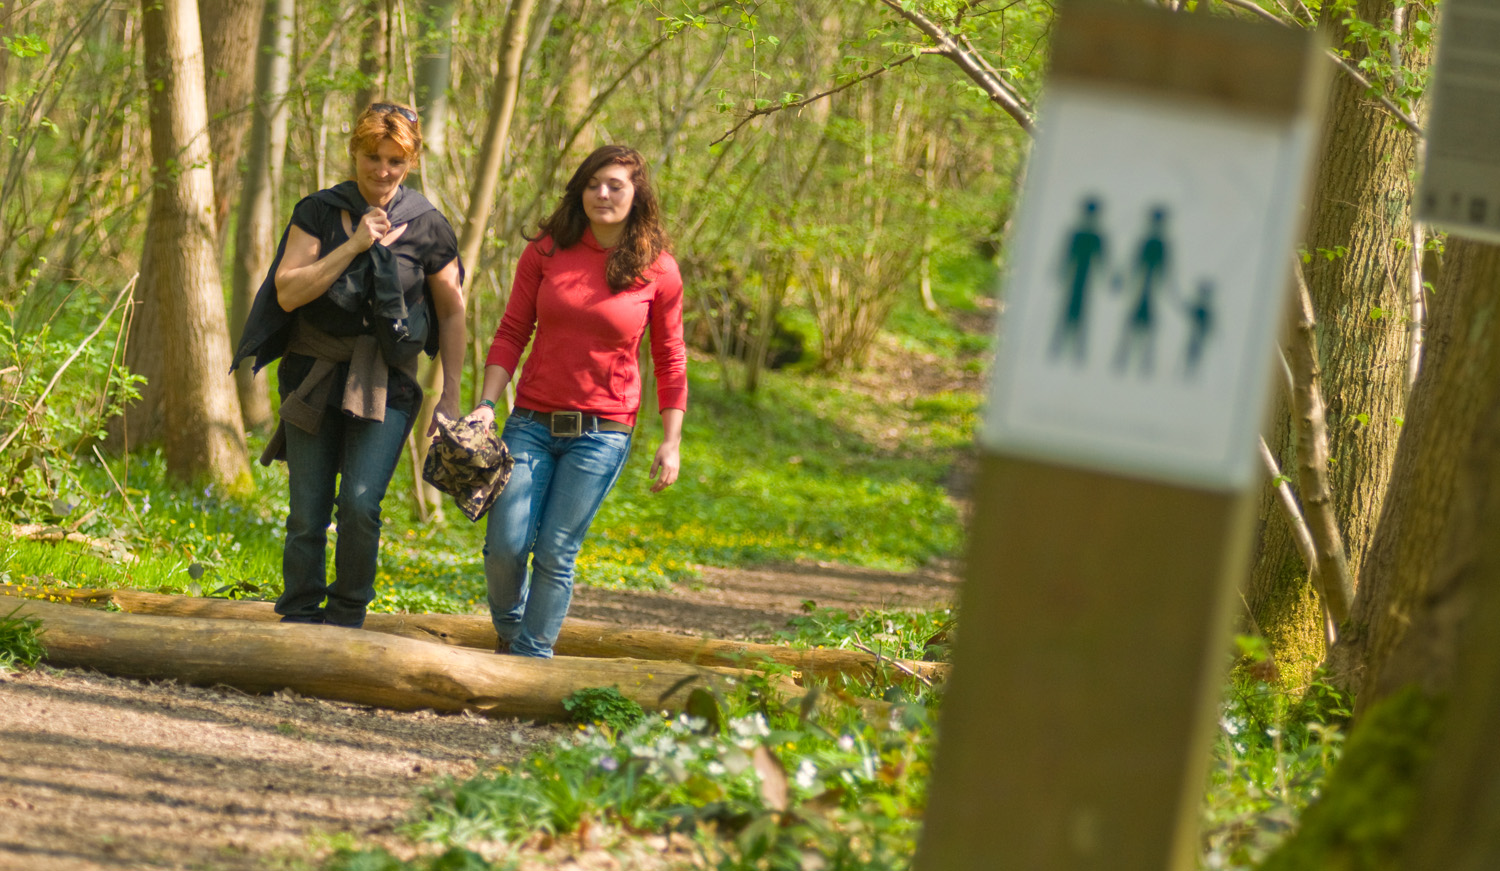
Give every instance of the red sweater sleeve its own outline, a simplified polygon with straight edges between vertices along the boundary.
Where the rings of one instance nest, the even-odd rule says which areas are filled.
[[[537,296],[542,277],[542,256],[538,248],[538,241],[532,241],[526,246],[518,262],[511,294],[487,356],[486,364],[502,366],[514,377],[524,349],[531,339],[537,324]]]
[[[650,342],[656,377],[659,408],[686,409],[688,390],[683,320],[683,285],[677,262],[668,254],[663,254],[659,264],[663,272],[658,279],[658,289],[650,310]]]

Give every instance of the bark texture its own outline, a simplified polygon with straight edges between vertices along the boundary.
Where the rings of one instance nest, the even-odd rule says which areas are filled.
[[[201,20],[206,73],[205,88],[209,122],[208,130],[213,161],[214,212],[218,246],[223,249],[231,205],[239,189],[239,163],[250,122],[249,108],[254,81],[256,37],[266,0],[199,0],[198,7]]]
[[[230,352],[222,290],[217,263],[213,217],[213,194],[208,142],[203,133],[207,121],[202,46],[196,4],[187,0],[143,0],[143,30],[149,98],[154,183],[139,285],[146,319],[138,317],[132,328],[131,351],[160,350],[160,367],[143,390],[159,413],[168,471],[180,479],[204,481],[233,488],[248,486],[250,479],[238,399],[228,371]]]
[[[363,21],[359,62],[359,71],[364,82],[355,96],[354,107],[350,117],[351,121],[371,103],[385,97],[389,72],[392,68],[391,0],[366,0],[359,20]]]
[[[803,650],[768,644],[723,641],[658,631],[625,629],[603,622],[568,618],[554,648],[559,655],[573,657],[627,658],[726,667],[757,667],[766,662],[801,670],[803,675],[825,679],[840,677],[871,678],[883,668],[889,672],[914,673],[932,681],[946,680],[949,666],[943,663],[878,658],[862,651],[825,649]],[[94,606],[115,605],[125,612],[148,615],[274,622],[280,619],[269,603],[167,595],[128,590],[44,588],[0,585],[0,594]],[[432,614],[368,614],[364,630],[492,652],[497,640],[491,621],[483,616]]]
[[[122,614],[0,597],[4,609],[41,620],[48,663],[59,667],[91,668],[115,676],[175,680],[194,685],[226,685],[257,694],[287,689],[314,697],[401,710],[471,711],[489,716],[566,719],[562,701],[575,690],[610,685],[648,710],[681,710],[693,686],[713,683],[739,670],[621,659],[537,659],[504,656],[371,632],[307,625]]]
[[[376,632],[306,624],[113,613],[0,595],[3,611],[40,620],[49,665],[90,668],[115,676],[175,680],[194,685],[226,685],[257,694],[286,689],[315,697],[401,710],[470,711],[488,716],[565,719],[563,700],[580,689],[611,686],[649,711],[682,711],[693,688],[753,674],[747,670],[625,658],[559,657],[549,660],[509,656]],[[889,705],[871,699],[853,702],[867,717],[889,717]],[[791,698],[802,692],[789,678],[771,678],[772,686]],[[820,695],[823,707],[834,708],[845,703]]]
[[[1426,611],[1412,628],[1420,653],[1409,661],[1422,666],[1422,674],[1411,674],[1429,690],[1450,691],[1430,768],[1410,826],[1408,852],[1403,868],[1412,871],[1485,871],[1500,867],[1500,755],[1494,752],[1495,736],[1500,730],[1500,537],[1494,533],[1500,522],[1500,392],[1492,392],[1485,408],[1456,512],[1447,563],[1440,569]]]
[[[1451,236],[1431,304],[1422,371],[1413,390],[1381,518],[1367,561],[1352,617],[1333,658],[1341,683],[1359,690],[1357,701],[1361,711],[1429,667],[1418,657],[1407,663],[1393,663],[1394,673],[1383,679],[1387,663],[1406,635],[1429,588],[1456,519],[1455,501],[1483,410],[1500,378],[1500,247]]]
[[[448,97],[447,93],[451,76],[452,40],[452,28],[456,0],[426,0],[423,6],[419,40],[420,54],[417,63],[415,90],[417,106],[422,118],[424,149],[428,160],[436,158],[439,166],[445,165],[443,159],[447,152]],[[429,189],[425,192],[432,199],[434,192]]]
[[[1308,223],[1306,275],[1320,327],[1317,337],[1331,446],[1330,481],[1351,575],[1358,580],[1389,478],[1407,394],[1408,333],[1398,313],[1406,311],[1409,257],[1399,244],[1410,238],[1410,207],[1417,138],[1349,76],[1336,76]],[[1268,486],[1262,507],[1263,537],[1246,596],[1253,616],[1264,630],[1289,682],[1306,679],[1325,655],[1318,626],[1322,620],[1295,542]],[[1293,428],[1282,411],[1269,442],[1280,453],[1282,468],[1291,467],[1295,453]],[[1367,22],[1391,18],[1391,0],[1358,0],[1356,13]],[[1402,53],[1408,71],[1425,69],[1429,52],[1407,42]],[[1356,62],[1365,50],[1360,43],[1348,43]],[[1341,23],[1334,37],[1341,42],[1345,33]]]
[[[288,108],[285,101],[290,76],[295,0],[266,0],[258,29],[250,139],[236,226],[235,254],[232,271],[231,328],[233,341],[237,346],[254,297],[273,260],[277,239],[275,191],[279,190],[287,136]],[[246,430],[266,429],[272,421],[267,378],[256,375],[248,364],[235,371],[236,386]]]

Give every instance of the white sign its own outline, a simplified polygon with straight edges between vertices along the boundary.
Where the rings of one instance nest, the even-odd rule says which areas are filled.
[[[1418,203],[1418,217],[1455,232],[1493,242],[1500,242],[1500,5],[1490,0],[1445,0],[1434,73],[1431,84],[1432,108],[1428,123],[1425,163]]]
[[[1256,437],[1264,415],[1275,344],[1287,291],[1314,127],[1302,114],[1275,117],[1179,100],[1057,82],[1047,94],[1010,255],[999,346],[981,444],[996,451],[1202,488],[1233,490],[1250,485],[1256,473]]]

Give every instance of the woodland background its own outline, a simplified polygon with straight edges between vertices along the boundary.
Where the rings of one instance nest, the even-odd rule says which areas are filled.
[[[523,233],[548,209],[572,165],[598,143],[627,141],[651,158],[687,287],[695,373],[728,396],[781,395],[776,366],[833,397],[851,374],[886,363],[884,348],[925,342],[921,317],[954,317],[974,299],[943,287],[988,291],[1021,175],[1056,9],[1044,2],[647,2],[643,0],[513,0],[509,3],[252,1],[32,2],[0,7],[0,145],[7,157],[0,201],[1,499],[16,528],[95,535],[129,527],[129,487],[99,479],[121,456],[156,451],[161,487],[205,486],[220,499],[252,498],[251,444],[271,419],[269,378],[227,377],[228,350],[294,201],[345,176],[349,120],[372,98],[400,99],[421,108],[428,149],[417,183],[453,220],[467,266],[471,373],[498,318]],[[1288,385],[1265,433],[1268,473],[1243,616],[1248,679],[1299,700],[1288,709],[1354,727],[1341,766],[1278,866],[1331,852],[1367,868],[1407,851],[1435,868],[1482,867],[1500,843],[1452,833],[1494,830],[1494,763],[1478,758],[1493,712],[1495,654],[1480,640],[1495,598],[1494,476],[1500,355],[1493,309],[1500,259],[1494,246],[1436,234],[1412,220],[1412,200],[1440,5],[1378,1],[1168,3],[1172,11],[1274,21],[1327,32],[1336,72],[1294,288],[1300,301],[1285,339]],[[956,530],[958,513],[949,504],[925,509],[911,529]],[[941,533],[911,554],[875,556],[907,565],[957,548]],[[422,522],[440,506],[414,486],[396,493]],[[973,396],[935,398],[972,426]],[[825,466],[831,489],[858,489],[837,459]],[[1266,833],[1261,807],[1248,830]],[[927,474],[925,500],[943,472]]]

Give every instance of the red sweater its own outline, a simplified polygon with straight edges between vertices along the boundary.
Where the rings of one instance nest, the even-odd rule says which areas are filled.
[[[681,276],[675,259],[665,251],[635,287],[613,294],[604,279],[607,253],[587,229],[580,241],[567,249],[554,250],[550,236],[529,243],[519,260],[512,292],[487,357],[487,365],[499,365],[514,375],[524,348],[534,338],[534,344],[516,388],[516,405],[538,411],[579,410],[634,426],[641,399],[641,381],[638,354],[643,333],[649,324],[659,407],[685,409],[687,396],[686,355],[683,337]]]

